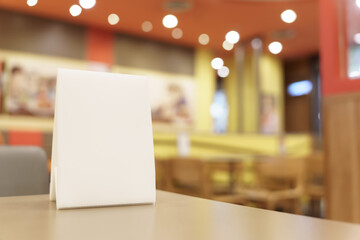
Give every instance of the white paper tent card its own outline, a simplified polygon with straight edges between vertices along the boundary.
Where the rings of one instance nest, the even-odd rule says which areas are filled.
[[[150,105],[148,85],[146,77],[108,73],[60,69],[57,78],[53,140],[51,184],[50,185],[50,200],[56,200],[57,209],[69,208],[129,204],[154,203],[156,197],[154,155]]]

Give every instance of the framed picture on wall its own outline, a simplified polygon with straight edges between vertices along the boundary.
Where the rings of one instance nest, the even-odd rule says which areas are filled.
[[[260,106],[261,112],[261,116],[260,127],[261,133],[268,134],[274,134],[279,132],[280,126],[280,118],[278,110],[277,102],[275,96],[267,94],[262,94],[260,100],[261,98]]]
[[[5,59],[5,63],[3,85],[3,112],[12,115],[26,115],[46,117],[51,117],[54,115],[55,93],[57,73],[59,68],[65,68],[85,70],[91,68],[87,62],[83,61],[68,59],[56,58],[48,56],[43,56],[28,54],[21,54],[13,54]]]
[[[193,119],[191,105],[192,104],[191,99],[189,96],[190,87],[180,83],[169,82],[163,81],[151,81],[152,99],[151,98],[152,106],[152,117],[153,121],[158,122],[170,123],[185,124],[191,124]]]
[[[47,116],[53,116],[54,112],[55,91],[56,83],[57,67],[49,64],[43,63],[20,61],[9,61],[7,64],[7,72],[4,84],[5,91],[4,102],[5,111],[12,115],[24,115]]]
[[[150,101],[153,125],[157,127],[165,129],[167,127],[179,129],[188,129],[192,127],[195,119],[195,82],[192,76],[160,72],[147,70],[126,68],[116,66],[113,69],[114,72],[129,74],[145,75],[149,78],[150,97]]]

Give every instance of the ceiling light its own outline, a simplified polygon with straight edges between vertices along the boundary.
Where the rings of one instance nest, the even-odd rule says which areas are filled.
[[[69,10],[70,14],[75,17],[80,15],[82,11],[82,8],[78,5],[74,4],[76,5],[72,5]]]
[[[108,21],[110,25],[116,25],[119,21],[120,19],[118,15],[113,13],[108,16]]]
[[[228,67],[224,66],[220,68],[217,72],[218,76],[224,78],[228,76],[230,72]]]
[[[224,62],[221,58],[217,57],[215,58],[211,61],[211,65],[213,69],[217,70],[223,67],[224,63]]]
[[[360,9],[360,0],[356,0],[356,4],[358,8],[359,7]]]
[[[35,6],[37,4],[38,0],[27,0],[27,5],[31,7]]]
[[[235,45],[228,42],[225,40],[222,45],[225,50],[229,51],[233,49],[234,46]]]
[[[360,33],[356,33],[353,38],[355,43],[356,43],[360,45]]]
[[[284,22],[288,23],[292,23],[296,20],[297,16],[297,15],[293,10],[289,9],[281,13],[281,18]]]
[[[95,6],[96,2],[96,0],[79,0],[79,3],[81,7],[85,9],[89,9]]]
[[[176,28],[172,30],[172,34],[173,38],[178,39],[179,39],[183,36],[183,32],[180,28]]]
[[[146,32],[150,32],[153,28],[153,26],[151,22],[150,21],[146,21],[142,23],[142,27],[141,25],[143,31]]]
[[[236,44],[239,41],[240,37],[239,33],[235,31],[229,31],[226,35],[225,37],[226,41],[232,44]]]
[[[162,22],[164,26],[164,27],[168,28],[172,28],[176,27],[178,23],[178,18],[177,20],[176,16],[169,14],[170,15],[166,15],[163,19]]]
[[[270,43],[268,47],[269,51],[274,54],[278,54],[282,51],[283,47],[281,43],[276,41],[271,43]]]
[[[199,43],[202,45],[207,45],[209,43],[210,39],[208,35],[204,33],[200,35],[198,39]]]

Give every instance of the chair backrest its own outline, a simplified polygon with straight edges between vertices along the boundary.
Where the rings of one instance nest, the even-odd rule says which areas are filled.
[[[312,197],[318,198],[322,198],[324,195],[324,184],[325,186],[324,177],[324,156],[323,152],[319,151],[312,153],[307,159],[306,168],[306,190],[308,195]]]
[[[308,157],[307,160],[306,172],[307,182],[309,184],[316,184],[321,185],[325,183],[323,183],[324,173],[324,156],[323,152],[319,151],[315,152]]]
[[[0,146],[0,196],[14,196],[25,195],[46,194],[49,190],[49,174],[47,166],[47,160],[45,151],[39,147],[23,146]]]
[[[281,183],[279,185],[286,185],[294,187],[299,187],[299,186],[303,187],[304,183],[305,173],[305,161],[303,158],[281,157],[276,157],[272,158],[268,158],[265,162],[261,164],[260,169],[261,174],[263,179],[262,178],[263,184],[265,180],[269,182],[264,185],[273,184],[270,179],[275,179],[277,183]]]
[[[171,174],[172,181],[174,181],[177,183],[191,186],[197,185],[197,186],[201,185],[202,175],[202,168],[203,164],[200,160],[196,159],[186,158],[174,158],[169,161],[169,171],[171,171],[167,174]]]

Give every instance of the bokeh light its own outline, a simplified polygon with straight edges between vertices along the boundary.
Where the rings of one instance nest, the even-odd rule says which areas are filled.
[[[178,20],[176,16],[169,14],[170,15],[166,15],[163,19],[162,22],[164,26],[164,27],[169,28],[173,28],[177,26],[178,22]]]
[[[219,68],[217,72],[218,76],[224,78],[228,76],[230,72],[229,68],[225,66],[221,67],[220,70]]]
[[[223,67],[224,63],[224,62],[221,58],[217,57],[215,58],[211,61],[211,65],[213,69],[217,70]]]
[[[151,22],[149,21],[145,21],[141,24],[143,25],[141,26],[143,31],[146,32],[150,32],[153,28],[153,26]]]
[[[31,7],[35,6],[38,2],[38,0],[27,0],[27,5]]]
[[[307,80],[302,80],[304,81],[300,81],[289,84],[287,91],[290,96],[300,96],[308,94],[312,91],[313,85],[311,81]]]
[[[251,41],[251,45],[253,49],[261,49],[262,45],[262,40],[259,38],[255,38]]]
[[[82,9],[79,5],[75,4],[71,6],[69,10],[70,14],[75,17],[80,15],[82,11]]]
[[[284,21],[286,23],[292,23],[296,20],[297,16],[297,15],[293,10],[289,9],[281,13],[281,17],[282,21]]]
[[[199,43],[202,45],[207,45],[209,43],[210,39],[210,37],[206,34],[204,33],[200,35],[198,39]]]
[[[234,31],[229,31],[226,35],[225,37],[226,41],[232,44],[236,44],[240,39],[240,34],[238,32]]]
[[[268,47],[269,51],[274,54],[278,54],[282,51],[283,47],[281,43],[276,41],[271,43],[270,43]]]
[[[228,42],[225,40],[222,45],[223,48],[228,51],[232,50],[234,46],[235,45]]]
[[[180,28],[176,28],[172,30],[172,37],[175,39],[179,39],[183,36],[183,32]]]
[[[110,25],[116,25],[119,21],[120,19],[118,15],[113,13],[108,16],[108,21]]]
[[[79,0],[79,3],[82,8],[86,9],[90,9],[94,7],[96,3],[96,0]]]

